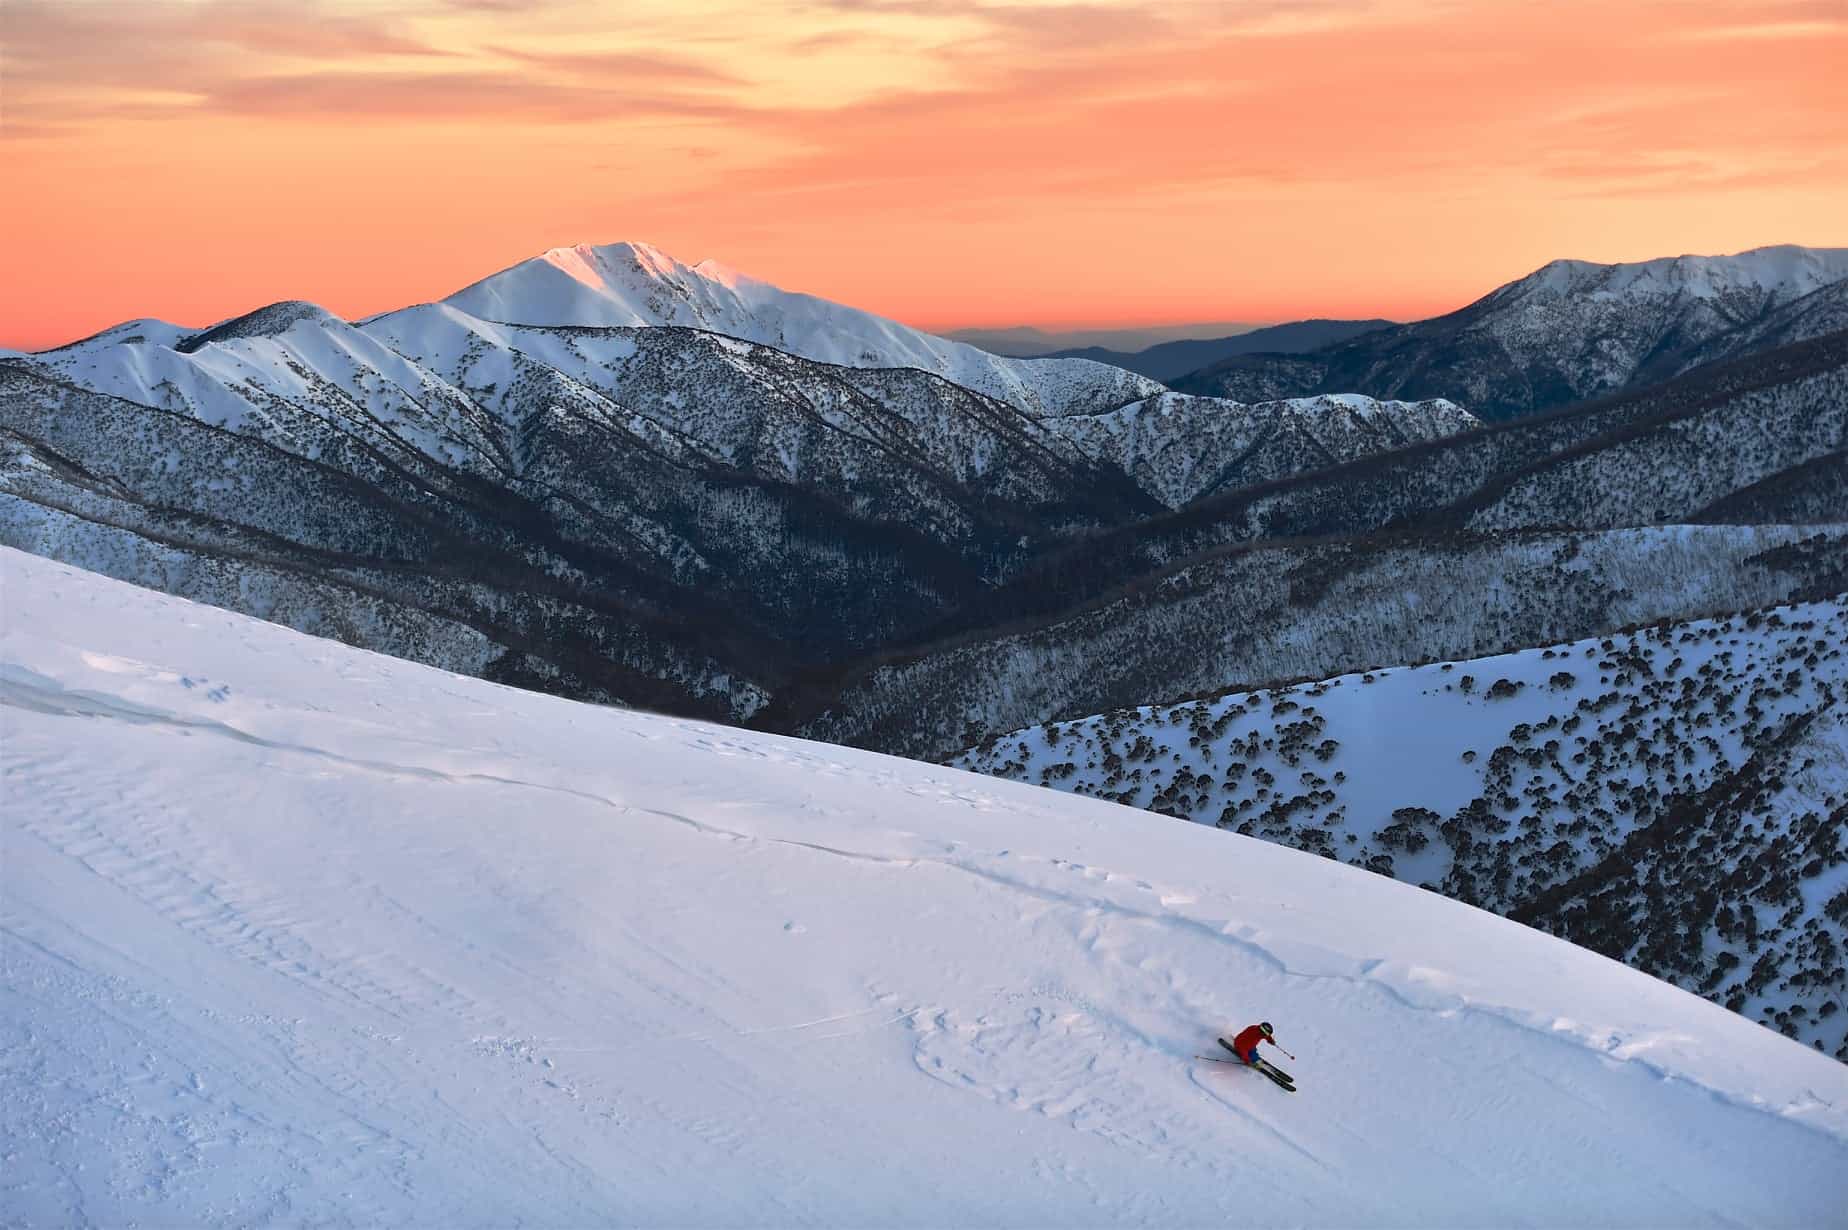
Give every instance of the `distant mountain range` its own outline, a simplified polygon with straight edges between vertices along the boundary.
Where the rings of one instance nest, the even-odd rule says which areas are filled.
[[[140,319],[54,351],[0,358],[0,539],[134,580],[442,665],[624,703],[743,719],[797,672],[929,627],[1053,542],[1154,515],[1217,487],[1279,476],[1477,425],[1469,415],[1437,402],[1408,415],[1361,398],[1248,406],[1169,393],[1149,379],[1092,361],[1006,359],[705,264],[688,267],[643,244],[555,250],[431,303],[350,324],[309,303],[281,302],[201,331]]]
[[[1169,381],[1239,355],[1262,353],[1275,355],[1298,354],[1316,350],[1350,338],[1393,326],[1393,322],[1381,319],[1356,321],[1314,319],[1252,329],[1234,336],[1168,341],[1130,354],[1097,345],[1054,351],[1043,357],[1080,358],[1111,364],[1158,380]]]
[[[1241,354],[1165,381],[1180,391],[1250,400],[1350,391],[1394,399],[1448,398],[1488,421],[1508,419],[1666,379],[1704,363],[1829,331],[1843,320],[1841,281],[1848,276],[1848,249],[1811,249],[1781,245],[1723,257],[1684,256],[1630,264],[1605,265],[1558,260],[1446,316],[1374,331],[1308,351]]]
[[[1045,330],[1030,326],[987,328],[966,328],[943,331],[941,336],[1007,357],[1042,357],[1089,347],[1105,348],[1115,352],[1137,352],[1159,344],[1181,340],[1224,338],[1252,331],[1259,327],[1245,322],[1219,321],[1160,326],[1140,326],[1071,330]]]
[[[1451,335],[1519,341],[1527,371],[1605,356],[1639,393],[1490,433],[1457,401],[1389,402],[1351,393],[1247,402],[1169,392],[1151,378],[1081,358],[1009,359],[640,244],[555,249],[430,303],[351,324],[307,303],[280,303],[200,331],[141,319],[52,352],[0,356],[0,540],[427,660],[663,709],[809,723],[865,658],[1071,612],[1206,553],[1406,531],[1605,531],[1701,518],[1764,525],[1848,520],[1839,457],[1840,284],[1813,285],[1848,265],[1848,253],[1784,248],[1607,268],[1560,261],[1466,309]],[[921,739],[889,733],[893,707],[853,690],[832,736],[936,755],[966,744],[956,707],[927,703],[948,728]],[[1149,673],[1142,700],[1294,672],[1334,673],[1369,660],[1323,654],[1289,667],[1226,656],[1211,670]],[[1329,367],[1330,357],[1435,334],[1427,323],[1377,330],[1290,361]],[[1414,636],[1378,653],[1491,652],[1519,645],[1505,638],[1421,647]],[[1644,367],[1616,362],[1643,337],[1680,339]],[[1101,703],[1115,664],[1077,672]],[[1657,388],[1647,378],[1709,355],[1720,358]],[[1585,635],[1596,627],[1537,623],[1532,634]],[[1442,377],[1480,394],[1484,367]],[[885,717],[869,728],[846,714],[869,702]],[[1610,330],[1601,346],[1584,343],[1588,321]],[[1015,726],[1041,714],[1011,710],[992,719]]]

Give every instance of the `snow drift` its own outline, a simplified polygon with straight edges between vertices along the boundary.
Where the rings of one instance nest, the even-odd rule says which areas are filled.
[[[1121,807],[849,750],[564,702],[350,649],[5,550],[0,696],[5,780],[0,1109],[6,1217],[26,1222],[557,1224],[1827,1224],[1848,1209],[1848,1069],[1664,983],[1485,913],[1325,860]],[[1216,1033],[1263,1016],[1298,1057],[1296,1095],[1226,1065],[1196,1062]]]

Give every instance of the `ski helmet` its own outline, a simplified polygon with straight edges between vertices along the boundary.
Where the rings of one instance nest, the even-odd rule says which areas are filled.
[[[1260,1022],[1260,1028],[1266,1037],[1272,1036],[1273,1032],[1272,1025],[1268,1022]]]

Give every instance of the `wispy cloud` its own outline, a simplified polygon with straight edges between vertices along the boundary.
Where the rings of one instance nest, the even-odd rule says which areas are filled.
[[[453,120],[492,117],[506,123],[558,122],[675,117],[735,117],[739,109],[729,104],[697,100],[656,91],[592,88],[534,79],[520,74],[476,72],[387,73],[319,73],[245,78],[216,85],[201,99],[201,107],[220,114],[305,117],[361,116],[385,119]]]
[[[36,81],[53,81],[64,86],[143,83],[136,66],[184,64],[206,66],[223,62],[230,54],[321,59],[361,56],[440,56],[447,52],[405,31],[403,22],[327,9],[310,0],[285,5],[264,0],[215,0],[201,4],[162,0],[130,4],[74,0],[9,0],[5,16],[9,71]]]
[[[524,64],[576,77],[591,78],[619,78],[631,81],[700,85],[741,85],[744,80],[731,72],[694,61],[646,52],[622,50],[588,51],[531,50],[508,46],[495,45],[488,48],[494,54]]]
[[[1697,41],[1779,40],[1848,37],[1848,16],[1833,20],[1786,20],[1704,27],[1676,32],[1676,37]]]

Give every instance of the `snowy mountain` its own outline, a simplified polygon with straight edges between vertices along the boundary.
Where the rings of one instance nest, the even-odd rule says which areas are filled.
[[[909,754],[941,755],[1020,724],[1272,680],[1502,649],[1615,628],[1627,620],[1684,617],[1817,593],[1818,577],[1745,562],[1810,531],[1710,536],[1711,583],[1637,584],[1630,576],[1669,577],[1648,537],[1616,536],[1606,570],[1482,608],[1475,593],[1445,589],[1452,573],[1502,595],[1528,555],[1516,531],[1601,530],[1692,520],[1754,525],[1848,522],[1842,463],[1848,334],[1836,333],[1705,368],[1639,394],[1487,431],[1445,404],[1384,406],[1348,396],[1250,407],[1167,394],[1100,415],[1035,416],[917,369],[835,367],[699,329],[494,325],[447,305],[424,305],[355,327],[310,305],[285,302],[197,334],[141,320],[57,351],[0,361],[0,541],[169,591],[465,673],[656,710],[761,723]],[[1368,631],[1302,651],[1284,623],[1311,618],[1328,592],[1346,592]],[[1431,581],[1419,619],[1402,621],[1387,563]],[[1056,633],[1070,644],[1024,656],[1003,648]],[[1264,635],[1227,646],[1228,609]],[[1120,630],[1094,629],[1100,611],[1119,612]],[[1251,555],[1263,543],[1330,543]],[[1571,594],[1583,615],[1561,613],[1555,594]]]
[[[1784,606],[1483,658],[1366,673],[1171,706],[1143,707],[1003,734],[953,761],[965,767],[1181,816],[1368,867],[1528,923],[1691,989],[1837,1058],[1848,1061],[1848,968],[1848,606],[1842,602]]]
[[[1799,300],[1848,279],[1848,250],[1778,246],[1718,257],[1686,256],[1611,266],[1571,260],[1555,261],[1452,314],[1368,333],[1303,355],[1241,355],[1169,382],[1188,393],[1252,400],[1330,392],[1357,392],[1390,399],[1448,398],[1486,420],[1503,420],[1661,381],[1700,362],[1741,355],[1816,334],[1754,336],[1765,320]]]
[[[898,326],[637,246],[552,253],[435,303],[352,325],[308,303],[282,302],[199,332],[138,320],[53,352],[0,358],[0,541],[426,663],[586,698],[810,731],[918,730],[880,748],[939,754],[964,746],[972,711],[1012,726],[1070,712],[1062,671],[1020,694],[1058,699],[1051,712],[946,707],[908,714],[915,692],[873,696],[856,679],[892,677],[892,659],[968,662],[970,647],[1134,596],[1179,605],[1157,621],[1200,647],[1224,642],[1165,577],[1195,561],[1271,543],[1340,539],[1355,576],[1373,576],[1376,535],[1620,529],[1689,520],[1755,525],[1848,522],[1842,472],[1848,335],[1836,332],[1704,367],[1641,393],[1487,431],[1452,403],[1381,403],[1350,395],[1249,405],[1169,394],[1040,414],[913,366],[840,366],[711,330],[716,325],[882,364],[914,344]],[[1143,652],[1078,669],[1098,687],[1084,712],[1286,676],[1295,652],[1188,662],[1164,648],[1161,670]],[[1406,632],[1365,642],[1415,658],[1517,647],[1514,629],[1582,636],[1602,629],[1520,610],[1488,637]],[[1737,582],[1732,548],[1717,591],[1753,604],[1798,596],[1791,576]],[[1118,662],[1134,659],[1183,692],[1118,693]],[[986,371],[1061,371],[959,350],[929,352]],[[1614,564],[1585,609],[1612,611],[1626,569]],[[1790,306],[1792,335],[1829,317],[1813,295]],[[1313,660],[1316,674],[1387,663],[1336,652]],[[1432,596],[1469,628],[1481,626],[1470,595]],[[1483,566],[1522,555],[1476,537],[1467,548]],[[1662,592],[1648,619],[1708,613]],[[1005,686],[1013,666],[956,683],[977,694]],[[1335,567],[1318,547],[1292,559],[1318,577]],[[1313,604],[1320,582],[1292,585],[1287,605]],[[496,323],[458,307],[489,313],[574,323]]]
[[[701,713],[745,715],[808,641],[836,652],[843,639],[868,645],[941,607],[1040,534],[1142,516],[1161,507],[1112,466],[1092,463],[1020,411],[918,370],[835,368],[713,333],[678,328],[570,329],[489,324],[442,305],[408,310],[357,328],[307,304],[278,304],[196,336],[139,329],[0,364],[0,420],[13,442],[0,499],[3,540],[147,583],[294,623],[461,670],[497,663],[508,679],[563,680],[582,695]],[[215,560],[274,575],[259,584],[209,582]]]
[[[1465,414],[1434,415],[1350,400],[1334,411],[1165,398],[1156,427],[1138,428],[1145,403],[1112,400],[1154,385],[1108,376],[1110,413],[1038,416],[913,366],[834,366],[699,327],[492,323],[446,303],[409,308],[355,326],[311,304],[284,301],[198,332],[139,320],[44,354],[0,356],[0,541],[427,663],[586,697],[714,717],[747,718],[793,673],[924,629],[1055,541],[1152,516],[1204,482],[1285,474],[1472,424]],[[572,280],[571,310],[755,329],[776,321],[779,339],[826,351],[871,318],[728,275],[722,281],[650,255],[666,280],[648,289],[616,277],[613,249],[597,249],[610,288],[630,290],[632,305]],[[482,283],[459,297],[480,309],[543,317],[546,261]],[[1014,365],[1006,371],[1084,371],[1088,365]],[[1313,413],[1318,428],[1281,430]]]
[[[1848,1069],[1683,991],[1532,930],[1352,867],[1103,803],[848,750],[545,698],[382,658],[0,549],[0,756],[8,785],[0,1117],[8,1216],[29,1223],[1181,1225],[1185,1224],[1828,1225],[1848,1202]],[[1289,1094],[1204,1054],[1218,1032],[1261,1016],[1275,1023],[1301,1091]]]
[[[812,296],[785,291],[709,260],[690,267],[644,243],[556,248],[475,283],[444,300],[445,304],[482,321],[537,326],[597,328],[671,325],[701,329],[759,343],[809,359],[850,367],[906,367],[927,371],[1035,415],[1101,412],[1159,391],[1160,384],[1115,367],[1078,360],[1013,360]],[[366,322],[367,327],[392,320],[389,316]]]
[[[1415,530],[1599,529],[1734,518],[1719,514],[1735,496],[1812,468],[1848,447],[1848,333],[1836,333],[1707,367],[1637,392],[1434,440],[1196,501],[1169,516],[1132,524],[1036,562],[980,613],[983,619],[1045,613],[1056,602],[1081,602],[1151,569],[1165,569],[1194,554],[1280,539],[1370,536]],[[1848,488],[1826,501],[1817,522],[1848,522]],[[1774,505],[1761,522],[1788,519]]]

